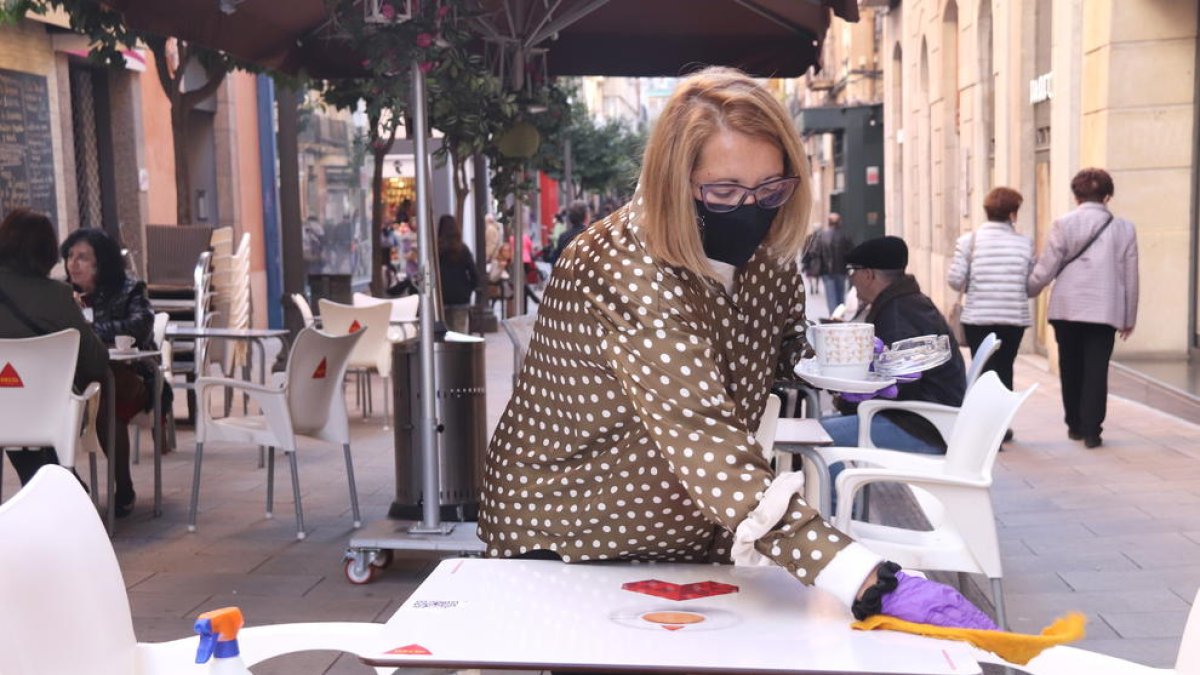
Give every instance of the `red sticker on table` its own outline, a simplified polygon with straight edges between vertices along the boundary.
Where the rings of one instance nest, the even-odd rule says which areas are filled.
[[[351,324],[348,329],[348,333],[352,334],[362,329],[362,327],[358,320],[354,320]]]
[[[11,363],[6,363],[2,370],[0,370],[0,387],[13,388],[23,388],[23,381]]]
[[[312,376],[313,379],[323,379],[326,377],[327,365],[327,359],[323,357],[321,361],[314,372]]]
[[[708,581],[685,584],[679,584],[653,579],[622,584],[622,589],[629,591],[677,601],[682,601],[734,593],[739,592],[739,587],[714,581]]]
[[[417,644],[411,644],[406,646],[395,648],[386,652],[387,654],[408,655],[431,655],[430,651],[422,646]]]

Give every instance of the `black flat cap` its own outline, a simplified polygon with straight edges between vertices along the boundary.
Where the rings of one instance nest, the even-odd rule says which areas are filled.
[[[904,270],[907,266],[909,254],[907,246],[903,239],[893,236],[885,236],[866,241],[854,248],[846,257],[846,265],[864,268],[886,270]]]

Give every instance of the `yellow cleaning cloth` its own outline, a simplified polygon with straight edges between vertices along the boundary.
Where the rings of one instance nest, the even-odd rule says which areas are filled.
[[[1042,630],[1040,635],[1030,635],[1002,631],[943,627],[929,624],[913,623],[882,614],[878,614],[852,624],[853,628],[861,630],[887,629],[937,638],[964,641],[994,654],[1013,664],[1024,665],[1047,648],[1080,640],[1084,637],[1086,618],[1081,613],[1071,613],[1056,620]]]

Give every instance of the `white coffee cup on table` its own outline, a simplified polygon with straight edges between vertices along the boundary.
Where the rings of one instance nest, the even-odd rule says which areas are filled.
[[[821,375],[852,380],[865,380],[874,357],[874,325],[867,323],[831,323],[810,326],[805,334],[816,355],[816,362]]]
[[[135,346],[135,339],[133,336],[125,335],[117,335],[114,339],[115,348],[119,351],[126,352],[134,351]]]

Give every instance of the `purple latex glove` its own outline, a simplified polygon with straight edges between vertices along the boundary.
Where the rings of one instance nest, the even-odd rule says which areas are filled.
[[[881,613],[907,621],[946,627],[991,630],[998,630],[995,623],[956,590],[946,585],[896,571],[897,586],[895,590],[883,596]]]
[[[839,392],[839,396],[843,401],[856,404],[877,398],[894,399],[898,396],[898,387],[894,384],[872,393],[855,393]]]

